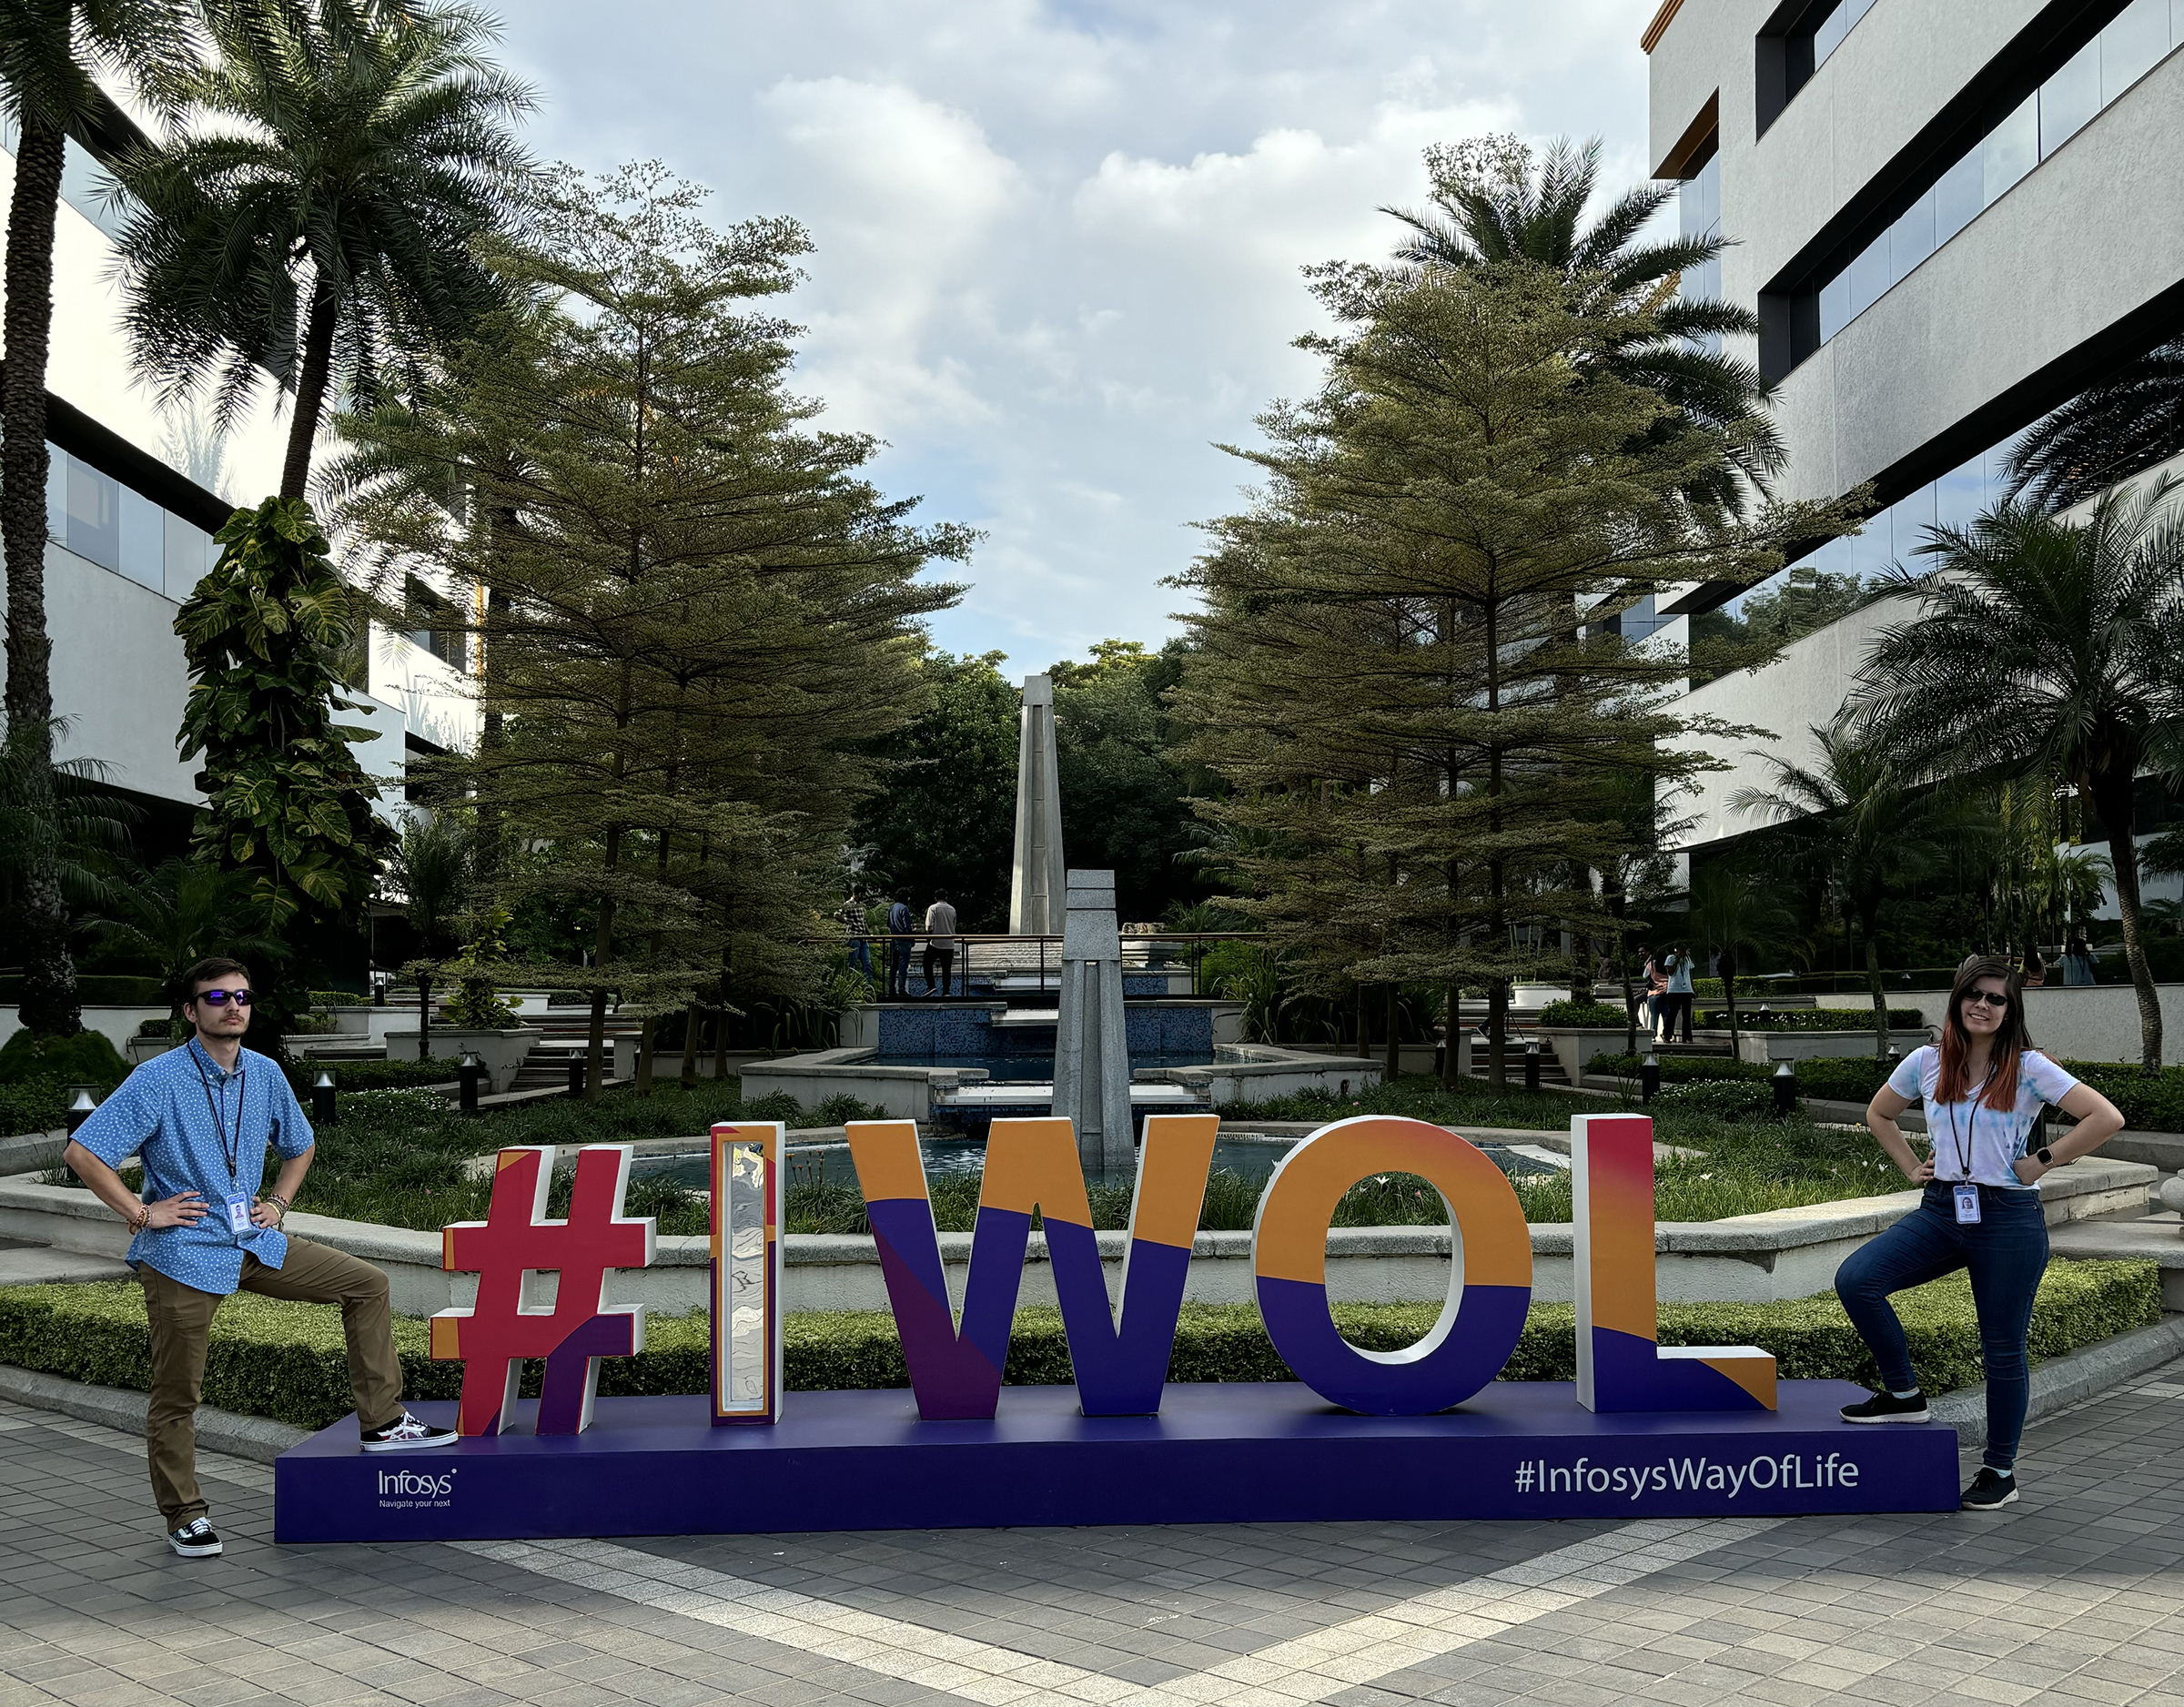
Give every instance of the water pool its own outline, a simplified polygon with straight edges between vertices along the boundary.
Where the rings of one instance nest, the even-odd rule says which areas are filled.
[[[1217,1138],[1212,1167],[1248,1177],[1264,1177],[1298,1140],[1292,1137],[1231,1135]],[[789,1155],[793,1184],[829,1180],[853,1185],[855,1176],[846,1143],[836,1142],[796,1147],[793,1133]],[[985,1139],[938,1136],[920,1138],[927,1177],[979,1173],[983,1167]],[[666,1179],[694,1189],[706,1189],[709,1157],[703,1151],[639,1157],[632,1161],[632,1177]],[[1479,1146],[1505,1175],[1551,1174],[1560,1171],[1553,1164],[1518,1153],[1503,1144]]]

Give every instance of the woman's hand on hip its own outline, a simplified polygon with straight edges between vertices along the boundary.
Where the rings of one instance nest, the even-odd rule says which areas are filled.
[[[2034,1184],[2047,1173],[2052,1170],[2052,1164],[2043,1164],[2036,1156],[2027,1155],[2016,1158],[2012,1165],[2013,1170],[2019,1181],[2027,1185]]]
[[[1914,1184],[1922,1185],[1932,1180],[1936,1175],[1933,1159],[1929,1157],[1915,1158],[1915,1165],[1906,1171],[1907,1178]]]

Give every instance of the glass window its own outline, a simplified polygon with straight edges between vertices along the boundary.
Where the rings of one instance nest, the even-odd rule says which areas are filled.
[[[1853,318],[1861,314],[1886,292],[1890,283],[1888,257],[1889,246],[1885,235],[1854,258],[1848,269],[1850,280],[1849,312]]]
[[[1967,527],[1987,506],[1987,488],[1982,457],[1975,457],[1943,477],[1936,484],[1936,521],[1942,526]]]
[[[118,238],[126,217],[121,209],[103,200],[99,190],[112,182],[103,166],[71,137],[65,142],[61,199],[112,238]]]
[[[1889,231],[1889,258],[1891,284],[1901,280],[1932,253],[1936,246],[1933,192],[1926,193],[1900,217]]]
[[[1992,206],[2038,162],[2040,96],[2035,93],[1988,133],[1983,146],[1983,206]]]
[[[119,568],[123,574],[156,591],[164,591],[164,510],[154,501],[125,485],[120,488]]]
[[[2045,159],[2094,116],[2101,102],[2100,45],[2098,37],[2084,47],[2045,82],[2038,92],[2040,158]]]
[[[2101,104],[2111,103],[2164,56],[2171,45],[2169,0],[2135,0],[2099,34]]]
[[[1824,344],[1832,339],[1851,318],[1849,276],[1847,270],[1838,274],[1823,286],[1819,293],[1819,339]]]
[[[1814,33],[1814,62],[1815,66],[1825,60],[1874,3],[1874,0],[1841,0],[1833,12],[1817,25]]]
[[[106,568],[118,571],[120,565],[119,483],[73,456],[69,460],[67,500],[69,550]]]
[[[1983,146],[1976,146],[1941,176],[1933,193],[1935,247],[1946,243],[1983,210],[1985,203]]]
[[[46,523],[48,537],[56,543],[66,545],[68,528],[68,503],[67,497],[69,460],[66,454],[48,441],[48,471],[46,484]]]
[[[165,514],[163,563],[163,589],[167,597],[179,603],[188,598],[215,561],[207,533],[168,511]]]

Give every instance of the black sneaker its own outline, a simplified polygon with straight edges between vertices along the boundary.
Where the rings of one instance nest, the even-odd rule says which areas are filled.
[[[167,1533],[167,1540],[177,1555],[187,1558],[217,1556],[223,1552],[222,1542],[206,1518],[200,1517]]]
[[[454,1445],[460,1438],[455,1430],[429,1424],[405,1410],[399,1419],[384,1428],[361,1432],[361,1449],[368,1452],[437,1448]]]
[[[1853,1423],[1927,1423],[1932,1419],[1924,1392],[1916,1392],[1908,1398],[1899,1399],[1885,1389],[1864,1401],[1842,1408],[1840,1414],[1843,1420]]]
[[[1996,1509],[2018,1500],[2019,1492],[2014,1475],[2004,1474],[1984,1466],[1962,1495],[1961,1505],[1963,1510],[1977,1510]]]

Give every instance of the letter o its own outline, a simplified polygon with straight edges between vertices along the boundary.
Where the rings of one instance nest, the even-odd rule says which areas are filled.
[[[1746,1480],[1748,1485],[1756,1489],[1770,1490],[1775,1487],[1781,1477],[1781,1469],[1777,1460],[1771,1457],[1763,1456],[1753,1460],[1747,1468]],[[1756,1473],[1758,1467],[1763,1464],[1767,1467],[1770,1473],[1768,1482],[1763,1483],[1758,1481]]]
[[[1597,1493],[1607,1491],[1611,1484],[1611,1474],[1606,1469],[1595,1468],[1588,1471],[1588,1480],[1590,1490]]]
[[[1277,1351],[1300,1380],[1334,1404],[1366,1415],[1432,1415],[1461,1403],[1495,1379],[1515,1348],[1524,1326],[1532,1287],[1530,1232],[1511,1182],[1475,1145],[1443,1128],[1407,1117],[1361,1116],[1322,1126],[1285,1155],[1269,1181],[1254,1220],[1253,1250],[1257,1294],[1265,1327]],[[1345,1192],[1367,1177],[1390,1171],[1418,1175],[1432,1184],[1449,1206],[1461,1250],[1441,1314],[1429,1334],[1411,1347],[1390,1353],[1360,1349],[1345,1341],[1333,1323],[1326,1290],[1326,1237],[1333,1211]]]

